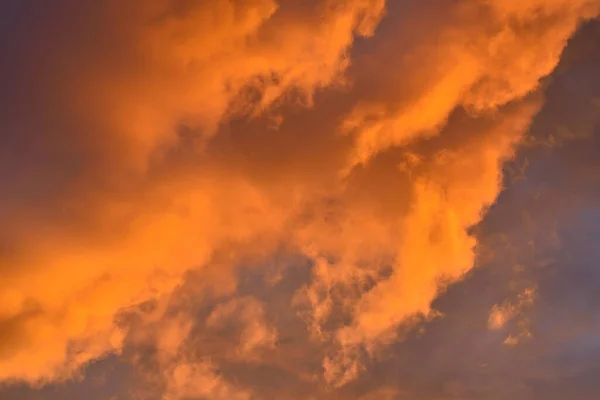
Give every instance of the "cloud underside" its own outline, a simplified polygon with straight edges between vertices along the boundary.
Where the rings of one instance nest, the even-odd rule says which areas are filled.
[[[503,163],[511,159],[544,101],[544,80],[558,65],[564,48],[581,23],[599,15],[597,0],[470,0],[401,4],[379,0],[213,0],[200,2],[153,0],[134,5],[112,0],[69,2],[29,12],[28,30],[21,32],[1,72],[15,77],[1,97],[4,135],[0,139],[0,177],[2,184],[0,240],[0,380],[40,384],[74,377],[84,365],[105,356],[152,348],[151,354],[130,356],[145,378],[159,380],[163,399],[253,399],[252,390],[226,380],[217,360],[292,369],[280,350],[296,356],[276,321],[293,317],[319,355],[301,379],[339,388],[357,379],[366,364],[422,321],[437,317],[431,302],[474,267],[477,238],[471,231],[501,192]],[[306,280],[290,287],[279,306],[286,310],[273,316],[257,293],[240,293],[239,275],[259,271],[268,286],[281,285],[281,273],[288,268],[306,268]],[[489,317],[490,328],[500,329],[530,297],[517,304],[498,305]],[[382,389],[374,398],[397,398],[395,390]]]

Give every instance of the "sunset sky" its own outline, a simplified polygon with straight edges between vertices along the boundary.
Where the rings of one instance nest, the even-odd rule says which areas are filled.
[[[599,400],[600,389],[600,0],[0,0],[0,400]]]

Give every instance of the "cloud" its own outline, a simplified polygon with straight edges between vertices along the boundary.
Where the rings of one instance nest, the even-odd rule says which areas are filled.
[[[268,263],[276,255],[299,256],[312,264],[310,281],[295,291],[293,306],[302,315],[323,355],[320,372],[333,387],[351,382],[363,369],[363,350],[372,356],[420,319],[436,316],[431,304],[439,294],[473,268],[476,239],[470,231],[501,192],[502,164],[511,158],[542,104],[540,81],[554,69],[567,42],[581,22],[599,14],[596,1],[462,1],[405,9],[380,0],[289,0],[213,1],[151,0],[142,5],[62,0],[56,7],[33,9],[14,4],[11,12],[28,21],[27,27],[14,27],[15,43],[1,43],[8,60],[0,73],[14,77],[1,97],[4,135],[0,140],[0,178],[6,193],[0,204],[0,314],[0,380],[22,380],[35,383],[66,379],[92,360],[147,342],[152,347],[166,397],[252,398],[248,388],[228,381],[205,353],[182,357],[182,349],[222,329],[228,333],[218,347],[227,361],[263,362],[262,351],[277,352],[281,333],[267,314],[267,306],[252,296],[237,295],[237,271]],[[189,298],[214,290],[217,305],[201,319],[175,293],[189,283],[190,271],[201,276],[203,284],[190,288]],[[152,313],[137,313],[146,334],[124,315],[153,301],[158,304]],[[425,23],[417,28],[410,19]]]
[[[546,6],[524,2],[514,3],[511,8],[494,1],[478,5],[471,2],[458,3],[446,22],[430,27],[434,32],[412,41],[409,55],[385,66],[401,76],[410,76],[411,84],[382,79],[381,90],[368,101],[360,101],[345,122],[346,131],[356,139],[349,171],[361,169],[361,165],[398,146],[406,148],[417,163],[411,169],[411,184],[407,192],[408,212],[399,218],[401,236],[397,244],[393,271],[388,279],[380,280],[356,299],[351,318],[353,322],[336,332],[336,340],[342,350],[335,356],[341,365],[338,385],[356,375],[358,350],[350,350],[365,344],[371,354],[378,345],[395,339],[398,326],[420,315],[428,316],[432,301],[448,284],[459,279],[473,267],[475,239],[468,230],[480,221],[482,213],[493,203],[501,190],[502,163],[514,155],[514,146],[520,142],[540,107],[535,94],[542,79],[554,69],[567,42],[581,21],[598,13],[597,3],[584,2],[555,2]],[[338,284],[358,275],[351,271],[336,281],[320,279],[321,292],[331,293]],[[330,294],[315,308],[318,318],[330,308],[331,298]],[[325,370],[331,370],[331,358],[325,360]],[[544,47],[537,46],[541,36]],[[339,378],[330,377],[334,384]],[[425,68],[428,63],[437,67]]]
[[[3,233],[2,325],[6,343],[0,363],[0,377],[31,380],[62,378],[84,363],[109,351],[119,351],[122,332],[113,322],[116,312],[174,287],[186,269],[207,263],[219,247],[261,236],[280,236],[289,203],[272,204],[272,195],[226,164],[208,162],[193,168],[179,166],[167,150],[178,146],[178,126],[183,124],[199,134],[199,141],[183,148],[200,160],[207,140],[216,133],[217,125],[241,105],[261,109],[293,90],[310,99],[314,90],[332,83],[344,69],[353,34],[369,34],[384,6],[381,1],[349,1],[327,4],[278,4],[270,0],[193,3],[155,0],[142,7],[111,2],[77,4],[66,1],[51,10],[48,17],[29,9],[31,31],[18,31],[21,49],[4,69],[17,74],[12,92],[18,97],[6,113],[8,137],[3,138],[3,153],[3,178],[8,190],[2,209]],[[258,102],[243,98],[248,91],[260,96]],[[35,75],[27,68],[43,64],[42,73]],[[20,170],[20,179],[10,177],[8,170]]]
[[[130,332],[129,341],[130,356],[139,371],[145,371],[140,374],[143,385],[148,389],[137,393],[154,399],[159,393],[163,400],[195,398],[226,399],[248,399],[253,398],[252,390],[229,380],[219,370],[227,360],[247,363],[260,362],[261,350],[274,348],[277,337],[277,330],[266,320],[264,306],[255,298],[235,298],[218,304],[204,317],[194,311],[202,302],[196,301],[186,306],[181,301],[181,295],[186,292],[179,289],[179,296],[170,297],[169,306],[163,312],[153,313],[158,319],[148,318],[147,314],[141,313],[140,323]],[[148,348],[154,349],[153,353],[147,353]]]
[[[258,351],[262,348],[274,348],[277,338],[277,330],[265,321],[265,311],[263,305],[255,299],[251,298],[234,299],[222,304],[218,304],[208,317],[207,322],[208,329],[223,330],[228,323],[242,324],[237,352],[243,357],[252,357],[254,352]]]
[[[241,389],[233,387],[216,374],[213,367],[208,363],[200,363],[196,362],[189,364],[181,362],[176,365],[172,373],[171,380],[168,384],[164,398],[166,400],[188,398],[208,398],[218,400],[232,399],[237,400],[246,400],[251,398],[249,393]]]
[[[535,289],[529,288],[520,293],[515,304],[511,303],[510,301],[506,301],[502,304],[495,304],[490,313],[487,326],[491,329],[500,329],[508,322],[518,316],[523,308],[531,306],[535,297]]]

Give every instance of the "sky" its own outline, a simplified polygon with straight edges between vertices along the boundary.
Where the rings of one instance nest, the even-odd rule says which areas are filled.
[[[0,400],[597,400],[600,383],[600,133],[600,1],[593,0],[3,0],[0,11]]]

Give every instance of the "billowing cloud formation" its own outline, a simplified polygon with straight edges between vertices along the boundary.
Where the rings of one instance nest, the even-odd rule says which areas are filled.
[[[234,296],[217,304],[199,325],[193,312],[174,313],[172,306],[158,306],[158,317],[140,313],[151,338],[137,336],[138,330],[124,314],[141,304],[166,302],[192,269],[207,281],[194,294],[218,289],[225,298],[236,291],[236,270],[269,264],[276,255],[289,262],[298,255],[312,262],[311,279],[288,299],[324,351],[317,370],[331,386],[340,386],[354,379],[362,368],[364,351],[373,356],[421,317],[435,317],[431,301],[473,267],[476,239],[469,231],[501,192],[502,163],[511,157],[541,105],[540,80],[553,71],[568,40],[582,21],[597,16],[600,6],[592,0],[435,2],[427,5],[387,3],[382,0],[312,0],[192,1],[154,0],[134,5],[116,1],[93,2],[64,0],[53,6],[11,5],[9,11],[30,22],[28,31],[4,23],[19,34],[17,41],[1,44],[8,57],[1,74],[12,77],[3,95],[0,170],[4,193],[0,206],[0,379],[38,382],[69,377],[92,359],[123,350],[125,343],[152,343],[166,398],[252,399],[248,389],[226,381],[208,357],[182,356],[190,337],[220,336],[210,330],[227,330],[234,347],[218,346],[225,358],[260,363],[263,351],[277,351],[282,335],[273,325],[261,302],[251,296]]]
[[[40,51],[43,82],[29,82],[25,71],[17,80],[15,92],[27,97],[26,89],[34,91],[22,107],[56,107],[29,124],[25,117],[27,110],[19,108],[5,139],[24,164],[24,177],[18,181],[7,176],[8,198],[3,206],[4,226],[5,246],[2,303],[7,347],[0,363],[1,377],[34,379],[65,375],[86,361],[120,346],[121,331],[112,323],[117,310],[152,296],[151,290],[168,290],[187,268],[203,264],[225,242],[247,241],[256,236],[281,235],[288,201],[271,205],[271,195],[223,160],[209,161],[190,172],[178,167],[167,151],[176,144],[178,124],[189,124],[200,136],[200,142],[216,133],[216,125],[237,105],[250,106],[246,97],[254,93],[262,97],[256,107],[267,105],[292,88],[304,96],[335,79],[346,64],[346,51],[354,33],[370,34],[383,6],[380,0],[279,5],[272,1],[234,2],[211,1],[202,3],[153,1],[140,6],[108,1],[93,4],[66,4],[51,11],[50,17],[24,39],[25,55],[18,62],[30,66]],[[44,181],[55,179],[53,193],[43,193]],[[46,197],[42,204],[36,204],[38,195]],[[57,38],[49,38],[46,32],[54,32]],[[199,142],[197,156],[203,158]],[[32,164],[22,158],[34,157]],[[50,47],[51,57],[43,53]]]

